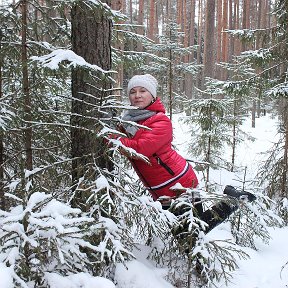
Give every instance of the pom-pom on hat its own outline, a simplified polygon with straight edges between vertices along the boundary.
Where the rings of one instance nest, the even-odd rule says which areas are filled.
[[[128,92],[128,96],[130,94],[130,90],[133,88],[138,86],[146,88],[151,94],[154,97],[152,98],[156,98],[157,93],[157,89],[158,83],[156,79],[151,75],[150,74],[146,74],[144,75],[136,75],[132,77],[128,83],[128,87],[127,88]]]

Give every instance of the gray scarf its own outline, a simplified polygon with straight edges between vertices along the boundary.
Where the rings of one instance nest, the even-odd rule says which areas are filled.
[[[156,112],[143,109],[128,109],[122,118],[122,120],[127,121],[136,122],[147,119],[156,114]],[[137,126],[129,123],[122,123],[123,127],[128,135],[133,137],[139,129]]]

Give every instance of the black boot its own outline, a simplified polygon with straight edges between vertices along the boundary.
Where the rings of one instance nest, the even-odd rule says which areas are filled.
[[[256,200],[256,196],[249,192],[243,191],[245,190],[241,191],[236,190],[233,186],[229,185],[228,184],[225,188],[223,193],[231,197],[233,197],[242,200],[249,200],[247,201],[251,202]]]

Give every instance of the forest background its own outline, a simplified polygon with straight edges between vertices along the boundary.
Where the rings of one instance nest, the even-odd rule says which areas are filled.
[[[1,0],[0,5],[0,111],[0,224],[1,262],[11,269],[16,287],[49,287],[48,273],[56,273],[65,276],[83,271],[112,280],[115,263],[128,261],[133,255],[132,250],[139,241],[152,246],[152,235],[158,237],[171,248],[161,253],[153,250],[159,261],[180,247],[167,234],[167,228],[175,219],[150,199],[141,183],[133,175],[126,160],[118,153],[119,141],[113,140],[110,147],[104,144],[110,133],[119,134],[116,128],[121,121],[121,112],[129,107],[125,91],[128,78],[137,73],[152,73],[159,81],[159,94],[167,109],[169,117],[184,111],[183,121],[190,126],[192,163],[203,176],[205,185],[200,191],[207,206],[220,197],[217,193],[222,187],[210,181],[210,173],[215,168],[240,173],[239,187],[253,189],[258,196],[257,208],[246,206],[246,225],[240,227],[236,217],[231,227],[237,243],[255,248],[252,235],[257,235],[264,240],[268,237],[266,226],[288,225],[287,192],[288,148],[287,69],[288,1],[253,0],[177,1],[64,1],[9,1]],[[247,141],[248,136],[240,127],[245,118],[251,118],[251,126],[256,128],[256,119],[268,113],[277,118],[279,137],[253,183],[247,183],[244,169],[236,166],[237,146],[242,141]],[[244,256],[243,251],[213,243],[204,242],[199,239],[204,262],[201,281],[209,285],[221,277],[229,277],[229,271],[235,269],[235,253]],[[191,273],[185,274],[185,287],[190,287],[199,249],[194,248],[187,259]],[[222,156],[224,147],[231,155],[229,161]],[[193,214],[190,221],[196,227],[200,226]],[[134,151],[121,147],[128,153],[142,157]]]

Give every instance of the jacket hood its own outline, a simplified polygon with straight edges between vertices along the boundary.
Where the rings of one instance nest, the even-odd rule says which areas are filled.
[[[163,104],[159,98],[155,98],[157,99],[151,104],[144,109],[147,110],[152,111],[165,113],[166,112],[165,108]]]

